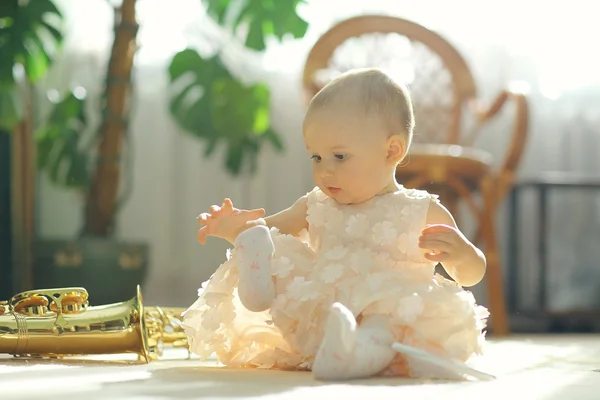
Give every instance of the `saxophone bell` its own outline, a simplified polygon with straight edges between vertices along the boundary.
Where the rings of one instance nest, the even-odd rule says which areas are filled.
[[[159,358],[162,353],[162,340],[163,328],[158,320],[146,317],[140,285],[138,286],[136,296],[124,302],[98,306],[90,306],[86,289],[79,287],[74,287],[25,291],[14,296],[8,301],[0,302],[0,353],[7,353],[17,356],[62,357],[67,356],[101,354],[120,354],[133,353],[146,363]]]

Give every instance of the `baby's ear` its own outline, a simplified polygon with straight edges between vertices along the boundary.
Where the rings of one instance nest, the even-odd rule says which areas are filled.
[[[386,160],[390,165],[394,165],[400,162],[404,157],[406,149],[405,142],[402,136],[398,135],[391,135],[387,140],[387,155]]]

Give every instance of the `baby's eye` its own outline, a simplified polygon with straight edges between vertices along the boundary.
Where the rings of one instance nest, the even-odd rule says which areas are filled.
[[[343,154],[335,154],[334,157],[338,160],[345,160],[347,157],[347,155]]]
[[[311,157],[311,161],[312,160],[319,162],[321,161],[321,156],[317,155],[312,155]]]

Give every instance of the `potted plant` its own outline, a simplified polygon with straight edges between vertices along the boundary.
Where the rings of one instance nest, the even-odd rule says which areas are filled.
[[[120,6],[115,6],[115,34],[107,71],[105,90],[102,107],[102,120],[88,143],[83,142],[87,137],[86,99],[79,88],[66,94],[54,104],[49,116],[35,130],[38,169],[47,175],[53,183],[81,191],[84,198],[84,222],[80,235],[70,239],[37,239],[33,246],[32,275],[29,285],[36,287],[84,286],[90,293],[90,300],[96,304],[120,301],[135,293],[135,286],[143,281],[147,264],[148,246],[144,243],[122,241],[114,237],[114,229],[118,206],[120,182],[124,163],[123,150],[127,128],[128,106],[131,89],[131,73],[138,25],[135,14],[136,0],[123,0]],[[48,13],[61,20],[61,15],[52,0],[40,0],[25,2],[17,0],[6,0],[10,5],[5,9],[12,14],[12,35],[4,34],[4,38],[15,48],[12,66],[2,61],[3,69],[13,70],[14,65],[24,65],[31,83],[45,73],[50,58],[43,41],[45,30],[49,30],[57,44],[63,39],[59,27],[48,24]]]
[[[17,290],[29,288],[31,284],[31,244],[33,232],[32,222],[34,175],[33,151],[34,147],[32,130],[33,120],[33,86],[45,75],[55,56],[60,50],[62,42],[62,15],[51,0],[40,0],[33,2],[25,2],[17,0],[5,0],[0,3],[0,45],[2,57],[0,57],[0,183],[0,269],[3,279],[0,279],[0,290],[3,298],[9,298]]]
[[[33,286],[85,286],[90,292],[90,300],[97,304],[119,301],[133,293],[134,285],[142,281],[146,269],[148,248],[147,244],[118,241],[113,235],[118,206],[118,190],[123,167],[122,149],[126,130],[127,109],[133,53],[129,51],[135,42],[137,26],[135,18],[135,0],[124,0],[117,11],[114,41],[108,71],[102,122],[90,142],[86,142],[88,129],[86,114],[86,99],[79,90],[69,92],[56,102],[48,117],[36,132],[37,165],[55,184],[81,191],[85,197],[84,224],[80,235],[70,240],[37,240],[33,254]],[[245,85],[231,73],[219,51],[214,56],[204,57],[191,47],[176,54],[171,61],[168,71],[172,84],[191,74],[193,81],[171,97],[170,111],[175,120],[183,130],[205,142],[205,156],[211,156],[218,145],[224,143],[227,148],[225,167],[233,176],[255,171],[257,158],[263,143],[268,142],[278,149],[283,149],[283,144],[270,125],[270,91],[264,82]],[[296,13],[296,6],[304,0],[277,1],[271,0],[249,0],[242,8],[228,0],[206,0],[205,4],[211,16],[225,29],[243,42],[248,51],[262,51],[265,47],[265,39],[270,36],[281,38],[288,35],[298,38],[305,34],[307,25]],[[199,99],[191,94],[199,89],[205,93]],[[51,0],[38,0],[48,4],[59,15]]]
[[[202,55],[193,48],[188,48],[174,55],[169,67],[169,75],[171,83],[178,86],[181,81],[187,82],[180,90],[174,92],[170,102],[170,112],[182,130],[204,142],[205,147],[204,156],[210,157],[218,145],[222,144],[227,147],[224,166],[231,175],[253,174],[256,170],[257,160],[263,144],[268,143],[280,152],[284,147],[279,135],[270,126],[270,90],[263,81],[248,85],[242,82],[227,66],[222,55],[225,46],[221,46],[214,55]],[[297,6],[305,0],[248,0],[240,6],[240,2],[225,0],[206,0],[207,11],[232,38],[247,52],[259,52],[265,50],[267,38],[304,37],[308,24],[297,14]]]

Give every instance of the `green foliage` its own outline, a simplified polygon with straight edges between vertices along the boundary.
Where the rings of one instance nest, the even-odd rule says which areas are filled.
[[[244,0],[241,8],[237,9],[236,1],[228,0],[205,0],[209,14],[215,18],[221,25],[225,25],[226,21],[230,18],[234,21],[231,27],[232,32],[237,32],[240,26],[247,25],[247,34],[245,40],[245,44],[248,48],[261,51],[265,49],[265,39],[271,35],[280,39],[289,34],[296,38],[304,37],[308,26],[307,22],[300,18],[296,12],[297,5],[304,2],[304,0]]]
[[[2,57],[0,61],[0,128],[10,131],[19,123],[23,116],[23,100],[20,95],[18,78],[15,73],[20,66],[25,73],[26,82],[34,84],[45,76],[55,57],[61,50],[63,39],[62,27],[63,16],[52,0],[0,0],[0,47],[2,51]],[[41,171],[46,172],[53,183],[73,188],[85,188],[89,180],[86,155],[81,148],[81,139],[86,127],[85,108],[85,98],[70,91],[62,100],[54,104],[50,115],[36,132],[37,156],[37,166]]]
[[[170,110],[182,129],[196,136],[210,138],[212,129],[212,122],[210,112],[210,97],[206,95],[206,90],[216,79],[232,79],[231,75],[221,62],[218,56],[205,60],[193,49],[186,49],[175,55],[169,67],[170,82],[187,83],[183,89],[172,97],[170,105]]]
[[[233,175],[238,175],[244,172],[247,165],[251,174],[256,170],[257,158],[264,143],[269,143],[277,150],[283,150],[283,144],[278,134],[270,126],[270,109],[271,97],[268,87],[260,82],[253,85],[245,85],[232,75],[222,61],[218,53],[213,57],[204,59],[194,49],[186,49],[175,55],[169,67],[170,80],[177,89],[171,98],[170,111],[179,126],[188,133],[205,142],[205,156],[210,157],[221,142],[226,144],[225,168]],[[305,0],[204,0],[209,14],[221,25],[237,35],[242,31],[246,32],[244,43],[248,49],[260,51],[265,49],[268,36],[281,39],[288,35],[298,39],[305,35],[308,24],[297,15],[296,7]]]
[[[221,141],[227,144],[225,167],[231,174],[236,175],[241,173],[245,164],[249,165],[251,174],[255,171],[257,158],[264,141],[268,141],[276,148],[280,150],[284,147],[276,133],[270,129],[270,94],[268,88],[262,83],[246,86],[231,76],[217,55],[205,60],[195,50],[186,49],[175,56],[170,65],[169,72],[171,81],[176,84],[185,83],[182,89],[171,98],[170,109],[179,126],[187,132],[206,141],[205,156],[210,157]]]
[[[51,0],[33,0],[28,1],[12,0],[0,0],[0,47],[2,55],[0,61],[0,114],[0,128],[11,131],[22,117],[22,101],[17,92],[15,72],[15,66],[22,66],[28,82],[35,83],[45,75],[55,55],[62,45],[63,36],[60,30],[63,18],[60,12]]]
[[[23,115],[23,104],[16,90],[5,89],[5,90],[0,89],[0,130],[7,132],[11,132],[20,121]]]
[[[49,117],[36,135],[37,145],[37,165],[39,169],[47,172],[49,179],[56,184],[72,188],[86,188],[89,182],[89,175],[87,161],[87,156],[81,146],[82,138],[87,126],[85,111],[85,97],[76,95],[75,92],[69,92],[63,99],[55,104]]]

